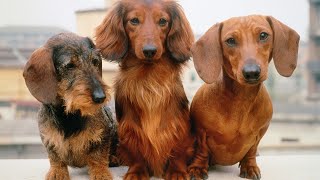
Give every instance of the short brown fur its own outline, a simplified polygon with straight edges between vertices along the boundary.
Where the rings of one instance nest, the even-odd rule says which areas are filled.
[[[213,26],[193,45],[192,50],[195,66],[201,78],[209,84],[204,84],[198,91],[195,96],[191,105],[190,113],[197,136],[197,144],[196,155],[192,163],[189,167],[190,176],[196,179],[206,178],[208,173],[208,167],[213,164],[226,165],[232,165],[240,161],[240,176],[244,178],[255,179],[260,179],[261,175],[260,170],[256,162],[257,147],[261,139],[267,130],[272,116],[272,103],[267,91],[262,82],[267,79],[268,65],[272,58],[279,73],[284,76],[290,76],[296,66],[299,39],[299,35],[293,30],[272,17],[266,16],[253,15],[249,16],[232,18],[228,20]]]
[[[96,36],[97,47],[101,49],[102,54],[106,59],[119,62],[120,70],[115,82],[115,98],[117,119],[119,123],[118,129],[120,142],[119,152],[130,168],[123,179],[148,179],[153,175],[163,177],[167,179],[187,179],[187,162],[193,151],[192,145],[193,141],[190,135],[190,128],[188,103],[180,77],[183,65],[190,57],[190,48],[194,40],[191,28],[180,6],[173,1],[149,0],[122,0],[111,9],[101,25],[97,27]],[[154,50],[152,55],[145,52],[149,47]]]
[[[104,104],[110,100],[110,96],[108,92],[108,88],[103,82],[101,76],[101,67],[102,61],[99,53],[90,39],[78,36],[72,33],[63,33],[54,36],[48,40],[46,44],[34,52],[25,67],[23,75],[25,79],[27,86],[34,97],[38,99],[42,104],[39,113],[39,118],[38,122],[40,134],[43,143],[47,150],[50,163],[50,169],[46,176],[47,180],[63,180],[70,179],[67,166],[80,167],[88,166],[89,170],[90,179],[112,179],[112,176],[108,169],[109,161],[109,152],[111,148],[111,142],[117,138],[116,129],[116,124],[105,107]]]

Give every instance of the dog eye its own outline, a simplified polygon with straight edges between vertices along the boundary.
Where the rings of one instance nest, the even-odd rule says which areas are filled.
[[[227,45],[231,47],[234,47],[236,44],[236,40],[234,38],[230,38],[226,40]]]
[[[133,25],[138,25],[140,22],[138,18],[134,18],[130,20],[130,23]]]
[[[267,33],[263,32],[261,33],[260,34],[260,38],[259,36],[260,41],[265,41],[268,37],[269,35]]]
[[[163,18],[162,17],[159,21],[159,25],[163,27],[164,26],[167,24],[167,20]]]
[[[96,58],[92,60],[92,64],[95,66],[99,66],[100,64],[100,63],[99,59]]]
[[[66,69],[71,70],[75,68],[75,64],[72,63],[68,63],[65,67]]]

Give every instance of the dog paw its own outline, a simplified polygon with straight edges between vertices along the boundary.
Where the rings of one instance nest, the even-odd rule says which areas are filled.
[[[97,173],[91,174],[90,175],[90,180],[111,180],[113,179],[111,173],[108,171],[104,172]]]
[[[208,179],[208,173],[206,168],[202,168],[192,167],[194,168],[190,168],[189,171],[189,175],[191,180],[203,180]]]
[[[69,174],[67,170],[63,170],[54,168],[50,168],[50,169],[45,178],[47,180],[70,180],[70,178]]]
[[[126,180],[148,180],[150,179],[148,174],[142,173],[127,173],[124,177],[123,179]]]
[[[113,179],[111,174],[108,168],[106,167],[94,167],[89,170],[89,174],[90,180],[111,180]]]
[[[242,165],[240,172],[240,177],[243,178],[251,179],[255,180],[259,180],[261,179],[261,175],[260,170],[258,166],[249,166],[243,167]]]
[[[165,180],[185,180],[189,179],[188,176],[188,174],[187,173],[179,172],[167,172],[165,176]]]

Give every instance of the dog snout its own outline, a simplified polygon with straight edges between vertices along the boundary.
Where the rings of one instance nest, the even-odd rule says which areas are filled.
[[[92,94],[92,100],[93,102],[98,104],[103,103],[106,98],[106,94],[105,94],[104,90],[99,82],[96,78],[92,78],[93,85]]]
[[[259,80],[261,71],[260,67],[256,64],[250,64],[252,63],[248,64],[247,64],[243,67],[242,72],[245,80],[249,82],[253,82]]]
[[[101,103],[104,102],[105,98],[106,100],[106,96],[103,90],[101,89],[103,88],[98,88],[94,90],[92,94],[92,98],[93,102],[97,103]]]
[[[147,45],[143,47],[143,53],[146,58],[150,59],[154,57],[157,51],[157,48],[153,45]]]

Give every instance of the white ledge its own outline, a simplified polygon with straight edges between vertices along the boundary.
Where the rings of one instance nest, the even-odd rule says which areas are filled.
[[[262,174],[262,180],[319,180],[320,178],[319,168],[320,160],[320,154],[318,155],[292,155],[270,156],[261,156],[257,157],[257,161],[260,167]],[[49,168],[49,161],[46,159],[15,160],[9,160],[0,160],[0,167],[1,171],[0,175],[0,179],[11,180],[25,179],[28,180],[43,180]],[[209,179],[230,180],[236,180],[243,179],[239,177],[239,169],[236,164],[232,166],[216,166],[209,171]],[[88,180],[87,168],[83,168],[79,169],[69,168],[71,180]],[[127,170],[127,167],[119,167],[115,168],[110,168],[115,180],[121,180]]]

